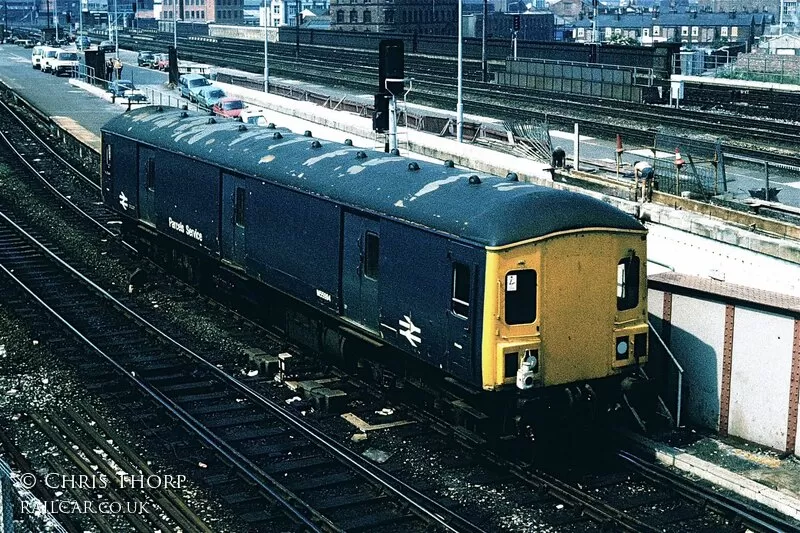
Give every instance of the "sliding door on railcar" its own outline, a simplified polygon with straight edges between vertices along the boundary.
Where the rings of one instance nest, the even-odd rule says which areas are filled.
[[[344,212],[342,290],[344,309],[344,316],[375,331],[379,330],[379,306],[378,302],[380,242],[378,220],[361,216],[355,213]]]
[[[156,163],[156,154],[155,150],[140,146],[138,153],[138,179],[139,219],[154,225],[155,225],[155,206],[154,197],[155,193]]]

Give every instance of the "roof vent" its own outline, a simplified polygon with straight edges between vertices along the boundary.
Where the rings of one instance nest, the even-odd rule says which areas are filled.
[[[181,106],[181,109],[184,110],[188,110],[188,104],[185,104]]]
[[[212,117],[207,120],[207,124],[215,124],[218,122]]]
[[[321,143],[317,140],[315,140],[311,142],[311,147],[316,149],[322,147]]]
[[[353,145],[353,141],[349,138],[344,140],[344,145],[348,146],[352,146]]]
[[[400,152],[399,149],[395,148],[394,148],[390,150],[390,154],[394,156],[400,156]]]
[[[273,135],[273,139],[278,140],[283,138],[282,134],[279,132],[275,132]]]
[[[358,151],[356,154],[356,158],[359,159],[365,159],[367,158],[367,154],[363,151]]]
[[[241,123],[238,127],[238,131],[241,132],[246,132],[248,129],[246,125],[242,124]]]
[[[469,177],[468,183],[471,185],[478,185],[482,183],[480,178],[476,175],[473,175]]]
[[[519,178],[517,174],[513,172],[511,172],[506,175],[506,180],[512,182],[518,182]]]
[[[276,125],[275,124],[270,122],[266,127],[266,128],[271,129],[275,129],[276,127]]]
[[[310,130],[305,130],[303,135],[306,137],[312,137],[312,134]]]
[[[164,111],[164,110],[162,106],[158,106],[156,109],[156,112],[160,112],[159,113]]]
[[[448,159],[444,161],[444,166],[447,168],[454,168],[454,163],[453,161]]]
[[[186,118],[188,117],[188,113],[186,111],[182,111],[180,115],[180,118]]]
[[[420,166],[415,162],[410,162],[408,165],[408,170],[411,171],[416,171],[420,170]]]

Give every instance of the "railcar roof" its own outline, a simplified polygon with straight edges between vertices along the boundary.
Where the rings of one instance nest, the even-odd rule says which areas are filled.
[[[644,231],[644,227],[631,216],[603,202],[584,195],[482,174],[478,185],[469,184],[469,178],[476,173],[424,162],[419,163],[419,170],[410,170],[411,159],[321,140],[318,147],[314,139],[298,134],[223,119],[211,124],[207,114],[150,106],[126,113],[108,122],[102,130],[212,163],[239,173],[278,183],[331,199],[336,202],[446,233],[487,246],[501,246],[558,232],[586,228],[606,228]]]

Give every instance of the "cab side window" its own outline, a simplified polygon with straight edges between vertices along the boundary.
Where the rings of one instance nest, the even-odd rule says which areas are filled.
[[[452,286],[451,309],[454,314],[465,319],[469,317],[470,299],[470,271],[468,266],[454,261],[452,273]]]
[[[619,261],[617,268],[617,309],[620,311],[634,308],[638,305],[639,297],[640,258],[634,254]]]
[[[506,324],[513,325],[533,323],[536,319],[537,299],[537,272],[532,269],[508,271],[505,277],[505,303],[504,314]]]

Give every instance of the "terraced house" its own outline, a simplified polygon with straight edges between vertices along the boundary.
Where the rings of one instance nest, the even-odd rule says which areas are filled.
[[[456,0],[331,0],[330,4],[331,26],[333,30],[411,33],[448,35],[456,33],[457,5]]]
[[[677,42],[701,45],[718,45],[725,42],[732,43],[748,43],[752,45],[756,39],[763,35],[768,25],[772,22],[774,15],[767,13],[719,12],[701,12],[695,11],[662,13],[655,11],[647,13],[617,13],[599,14],[597,21],[597,29],[601,41],[610,41],[616,36],[634,39],[643,45],[658,42]],[[580,42],[591,42],[592,21],[587,17],[575,21],[575,41]]]

